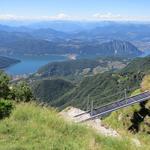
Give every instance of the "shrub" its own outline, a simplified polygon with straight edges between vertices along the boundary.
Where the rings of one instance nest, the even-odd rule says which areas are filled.
[[[10,91],[9,88],[9,78],[4,72],[0,71],[0,98],[4,98],[4,99],[8,97]]]
[[[33,99],[33,95],[31,90],[27,83],[25,82],[21,82],[13,86],[11,91],[12,99],[16,100],[18,102],[23,101],[24,102],[28,102]]]
[[[13,108],[13,106],[12,102],[7,100],[1,99],[0,100],[0,119],[2,119],[9,116]]]

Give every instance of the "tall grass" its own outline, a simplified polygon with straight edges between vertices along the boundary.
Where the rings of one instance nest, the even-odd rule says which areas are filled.
[[[22,103],[22,104],[17,105],[15,109],[10,117],[4,120],[0,121],[0,150],[134,150],[133,144],[127,138],[123,139],[112,138],[106,137],[99,135],[92,130],[82,125],[75,124],[64,121],[55,110],[43,107],[38,106],[34,103],[26,104]]]
[[[141,89],[144,91],[149,90],[150,92],[150,75],[146,75],[143,79],[143,80],[141,84]]]

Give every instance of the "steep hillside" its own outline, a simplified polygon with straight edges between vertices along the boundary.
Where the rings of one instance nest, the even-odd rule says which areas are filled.
[[[137,58],[132,61],[128,66],[123,69],[122,70],[121,72],[125,74],[126,73],[130,74],[135,73],[137,73],[138,75],[139,72],[148,73],[146,74],[150,73],[150,56],[142,58]]]
[[[128,95],[132,90],[128,90],[128,89],[137,88],[139,87],[143,77],[147,74],[149,73],[150,62],[149,64],[150,57],[145,57],[147,58],[140,58],[135,60],[130,63],[122,70],[116,73],[111,72],[107,72],[102,74],[98,74],[98,75],[85,78],[79,85],[72,90],[65,94],[54,103],[54,106],[63,107],[61,108],[71,105],[82,108],[86,108],[87,106],[88,101],[93,101],[95,106],[101,105],[118,99],[123,97],[124,95],[124,89],[127,89],[127,91]]]
[[[0,69],[3,69],[8,67],[12,65],[20,62],[19,60],[14,59],[2,56],[0,56]]]
[[[99,64],[100,66],[100,62],[97,60],[76,60],[72,61],[58,62],[50,63],[40,68],[37,73],[38,73],[42,76],[40,77],[57,76],[65,76],[74,75],[78,75],[83,73],[84,69],[88,69],[87,72],[87,74],[93,71],[92,70],[92,69],[98,66]],[[103,62],[101,65],[105,65]]]
[[[45,102],[50,104],[56,99],[57,99],[65,93],[72,89],[74,86],[71,82],[60,79],[51,80],[45,79],[43,80],[35,81],[32,85],[32,89],[33,93],[37,100],[38,99],[40,101]]]
[[[104,137],[95,133],[95,132],[85,126],[66,122],[59,116],[57,112],[51,109],[44,107],[40,107],[34,104],[28,104],[18,104],[9,118],[4,119],[6,120],[1,120],[0,125],[0,149],[3,150],[17,150],[15,149],[32,150],[34,149],[39,150],[77,150],[81,149],[82,150],[111,150],[126,150],[136,150],[148,147],[145,143],[140,147],[136,146],[130,139],[125,137],[120,139],[107,137]]]
[[[100,55],[101,56],[114,56],[131,57],[136,57],[141,55],[142,53],[139,49],[129,42],[117,40],[113,40],[113,41],[103,43],[99,45],[89,45],[88,43],[84,46],[83,46],[80,48],[80,52],[84,54],[84,53],[87,54],[85,53],[93,54],[93,52]]]

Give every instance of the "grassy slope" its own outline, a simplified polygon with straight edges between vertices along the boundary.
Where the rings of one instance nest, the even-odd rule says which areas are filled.
[[[0,121],[0,150],[42,150],[80,150],[119,150],[133,150],[137,148],[126,138],[122,139],[124,140],[113,138],[108,138],[98,135],[93,131],[83,126],[76,124],[66,122],[59,116],[57,112],[51,109],[41,107],[31,103],[32,104],[21,104],[17,105],[10,118]]]

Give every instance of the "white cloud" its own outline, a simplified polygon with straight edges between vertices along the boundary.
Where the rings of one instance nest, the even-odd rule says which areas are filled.
[[[57,20],[62,20],[66,19],[64,20],[72,18],[68,15],[64,13],[60,13],[54,16],[45,16],[39,17],[39,19],[43,20],[41,19],[48,20],[52,20],[50,19]]]
[[[124,21],[150,21],[150,16],[131,16],[133,15],[129,16],[125,16],[118,14],[114,14],[109,12],[107,13],[97,13],[92,16],[93,19],[98,20],[109,20]]]
[[[116,20],[123,19],[123,17],[119,14],[113,14],[109,12],[107,13],[97,13],[93,15],[93,18],[100,20]]]
[[[10,14],[0,14],[0,20],[14,20],[18,19],[18,17],[14,15]],[[20,15],[19,19],[21,17]]]
[[[29,16],[24,16],[9,14],[0,14],[0,20],[30,20],[28,21],[40,20],[38,21],[44,20],[48,21],[49,20],[106,20],[123,21],[150,21],[150,16],[123,16],[119,14],[113,14],[109,12],[105,13],[96,13],[90,16],[71,16],[67,14],[63,13],[59,13],[55,15],[47,16],[33,16],[27,17]]]
[[[70,16],[64,13],[59,13],[59,14],[52,16],[39,16],[33,17],[19,16],[11,14],[0,14],[0,20],[64,20],[65,19],[66,20],[72,18]]]
[[[56,16],[54,17],[57,19],[66,19],[70,18],[70,16],[66,14],[62,13],[61,13]]]

